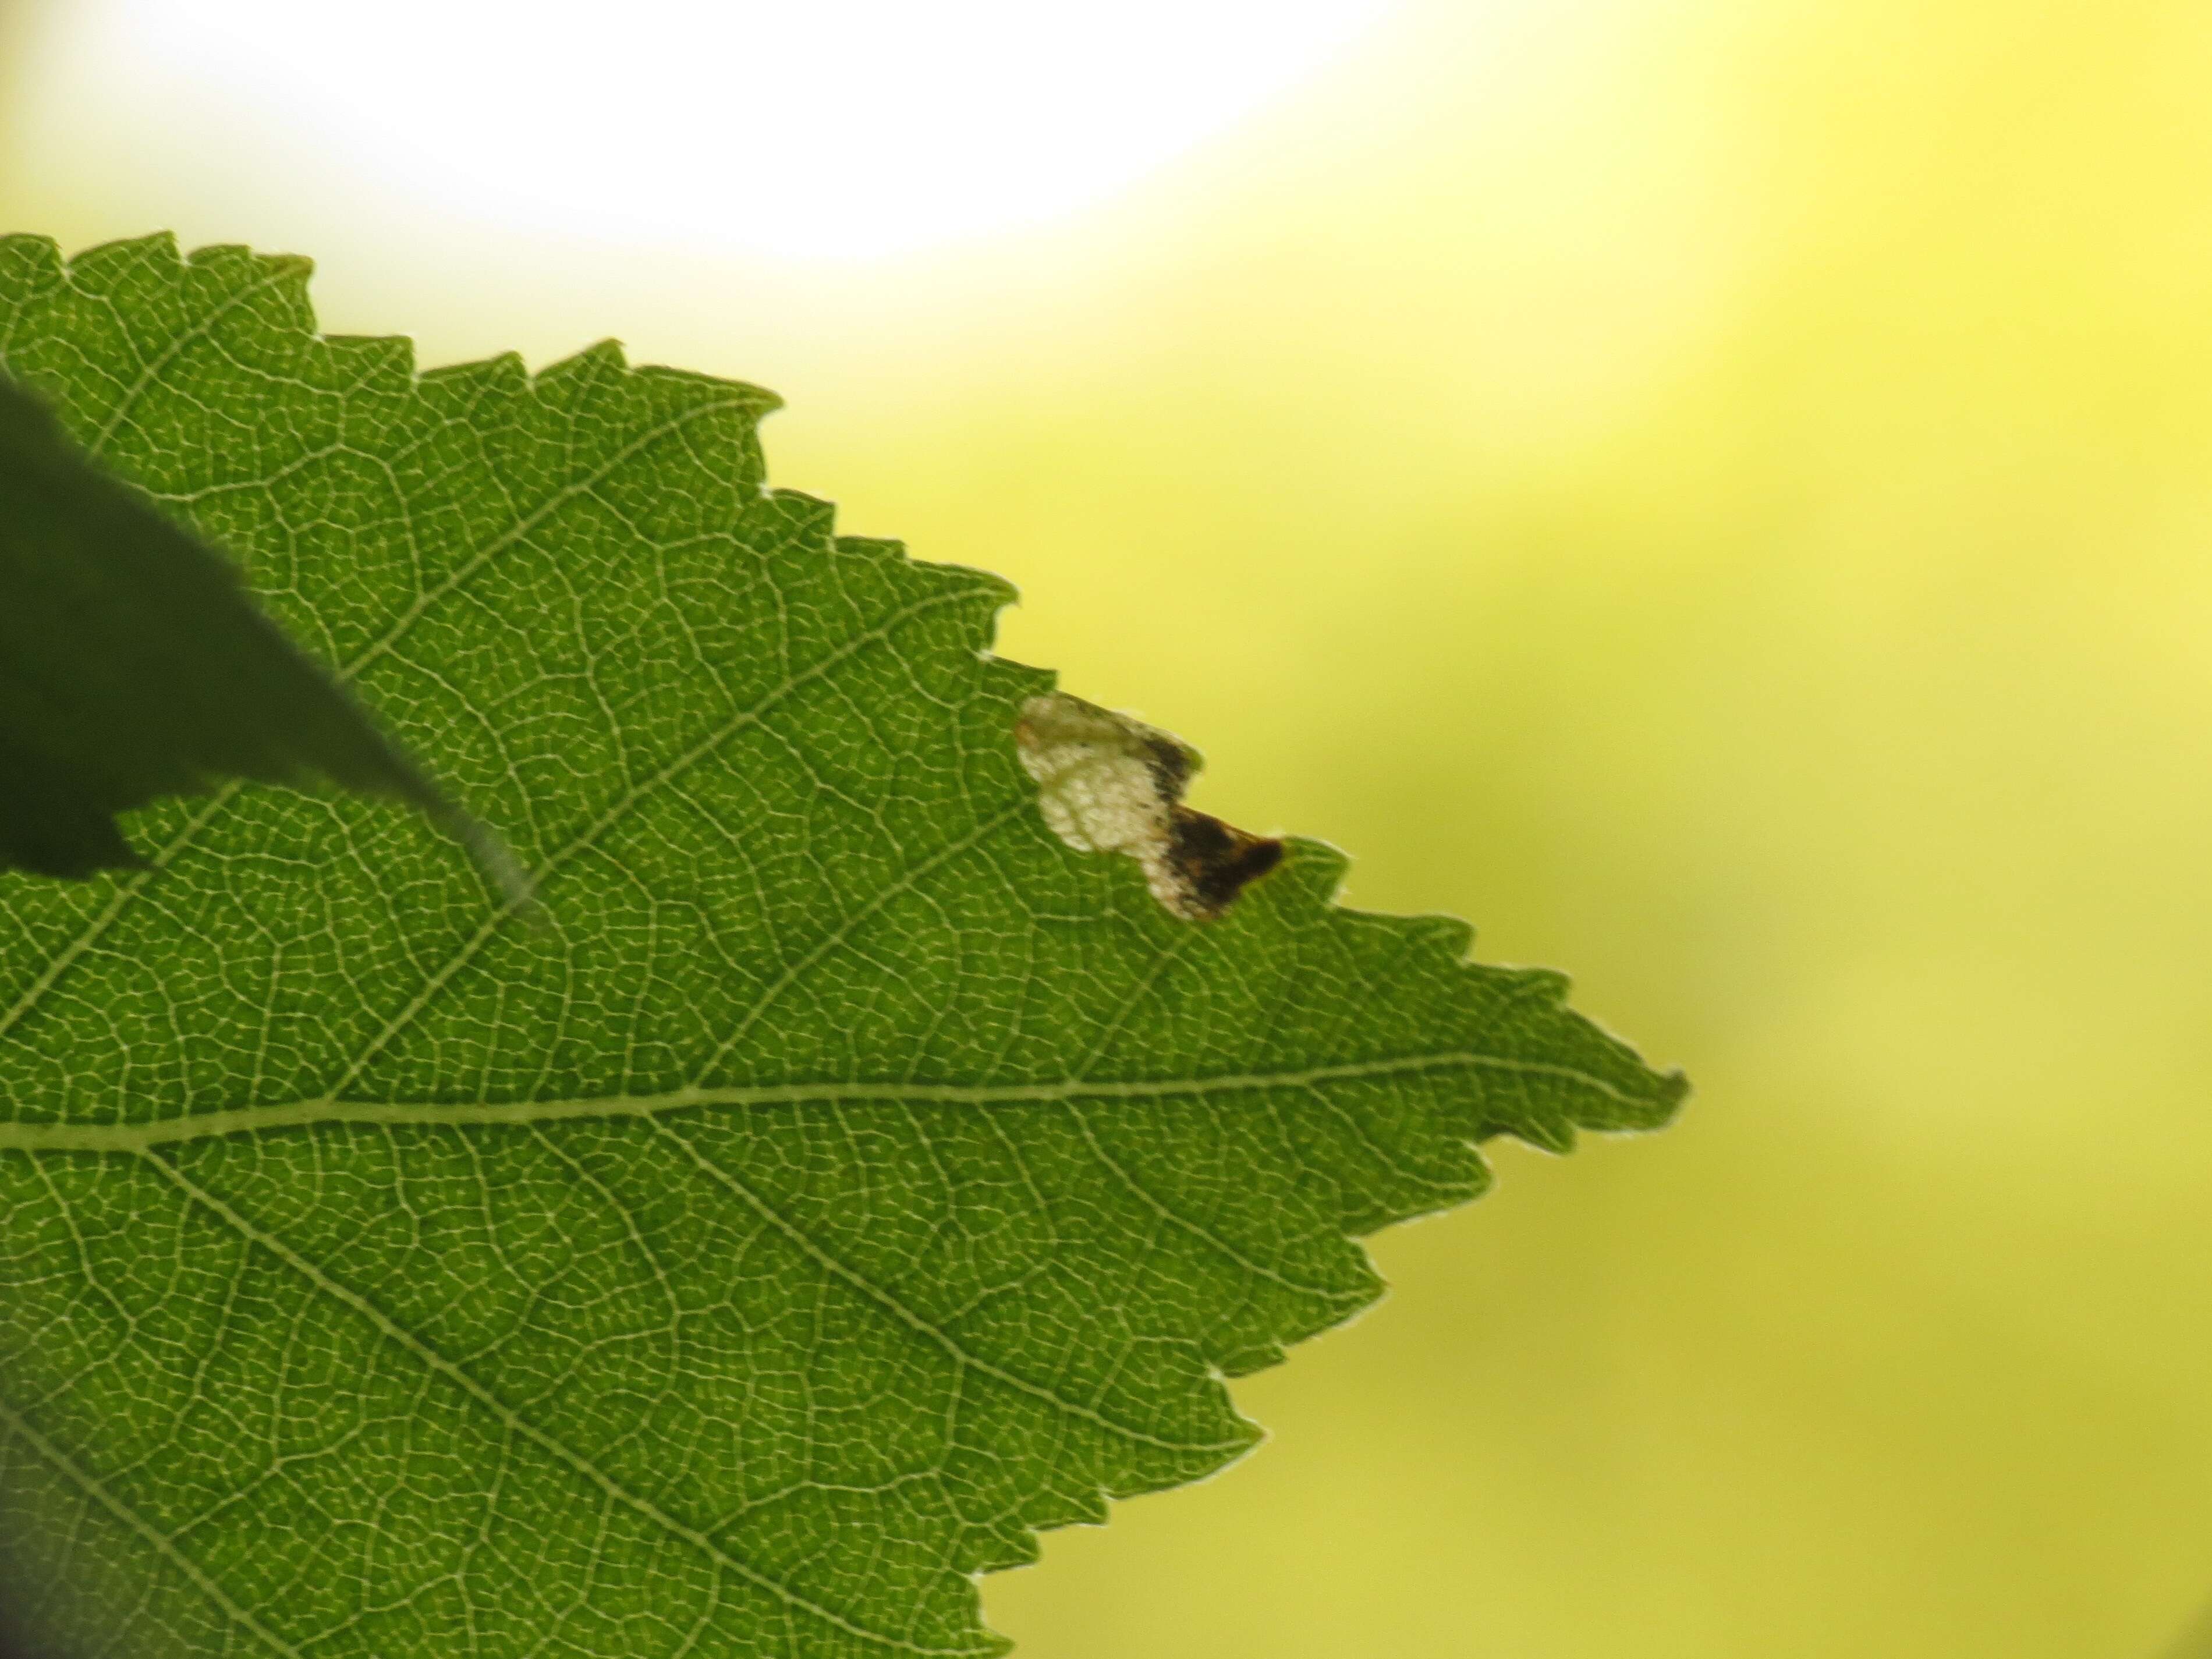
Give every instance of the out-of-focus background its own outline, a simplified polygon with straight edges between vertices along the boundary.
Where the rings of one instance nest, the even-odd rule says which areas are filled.
[[[2211,1652],[2212,1451],[2212,9],[2199,0],[1358,0],[738,6],[0,0],[0,224],[81,245],[153,228],[315,255],[330,327],[416,336],[426,363],[517,348],[540,364],[611,333],[636,356],[754,379],[788,398],[765,433],[775,478],[839,501],[844,526],[1017,580],[1002,648],[1188,736],[1212,757],[1198,801],[1241,823],[1326,836],[1354,854],[1353,902],[1471,917],[1485,957],[1569,969],[1583,1007],[1700,1085],[1678,1128],[1555,1160],[1509,1148],[1483,1204],[1378,1239],[1389,1301],[1237,1391],[1275,1439],[1226,1477],[1047,1539],[1042,1567],[988,1582],[988,1611],[1030,1657],[2062,1659]]]

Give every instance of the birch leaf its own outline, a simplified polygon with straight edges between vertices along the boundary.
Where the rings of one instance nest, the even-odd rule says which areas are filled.
[[[1490,1135],[1565,1151],[1578,1132],[1655,1127],[1683,1090],[1565,1006],[1558,975],[1467,964],[1464,926],[1339,908],[1340,855],[1297,839],[1207,921],[1171,914],[1132,858],[1072,848],[1048,825],[1014,733],[1051,678],[988,653],[1003,581],[834,533],[827,505],[766,487],[755,430],[770,395],[591,350],[532,377],[510,358],[417,374],[404,342],[318,337],[300,262],[143,240],[62,260],[46,242],[0,241],[0,367],[41,392],[166,507],[240,554],[263,601],[512,841],[538,882],[542,923],[516,921],[449,840],[392,806],[246,786],[146,809],[131,829],[153,867],[66,886],[0,875],[0,1534],[27,1559],[44,1627],[86,1651],[296,1656],[875,1656],[989,1654],[973,1576],[1031,1558],[1035,1533],[1218,1469],[1255,1440],[1224,1386],[1376,1297],[1359,1235],[1478,1194]]]

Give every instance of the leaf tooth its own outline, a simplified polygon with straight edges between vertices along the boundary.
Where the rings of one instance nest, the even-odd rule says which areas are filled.
[[[672,386],[706,389],[723,402],[733,399],[747,405],[749,412],[755,420],[784,407],[784,399],[776,392],[750,382],[665,365],[649,364],[634,367],[629,372],[639,379]]]
[[[315,270],[313,259],[301,254],[260,252],[244,244],[210,244],[196,248],[188,254],[179,254],[173,234],[164,233],[123,246],[149,249],[162,246],[188,270],[221,272],[250,283],[272,279],[288,287],[296,284],[304,303],[306,287]]]
[[[410,337],[392,335],[333,335],[322,337],[333,362],[344,364],[356,378],[356,391],[392,396],[404,395],[418,379],[415,343]]]
[[[158,231],[143,236],[119,239],[82,250],[67,260],[68,273],[79,281],[103,275],[109,268],[159,263],[182,269],[187,263],[173,232]],[[244,250],[232,246],[228,251],[241,253]],[[220,251],[210,248],[202,253]]]
[[[438,366],[418,372],[417,381],[421,386],[454,389],[471,395],[505,402],[525,397],[530,390],[531,377],[520,353],[510,351],[482,359]]]
[[[58,242],[53,238],[27,234],[0,234],[0,288],[20,288],[27,297],[36,296],[66,282],[65,264]]]
[[[811,543],[830,543],[836,551],[848,550],[842,544],[855,538],[836,537],[834,532],[835,505],[828,500],[803,491],[784,487],[771,487],[763,497],[769,509],[780,514],[790,526],[793,538],[804,538]]]

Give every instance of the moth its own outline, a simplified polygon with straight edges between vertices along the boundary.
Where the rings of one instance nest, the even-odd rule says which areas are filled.
[[[1122,854],[1139,864],[1153,897],[1170,913],[1187,921],[1209,921],[1222,915],[1246,885],[1278,867],[1286,850],[1281,840],[1255,836],[1182,805],[1182,797],[1202,763],[1196,750],[1164,731],[1066,694],[1054,693],[1026,701],[1015,726],[1016,748],[1024,768],[1039,787],[1039,808],[1047,824],[1066,844],[1079,851]]]

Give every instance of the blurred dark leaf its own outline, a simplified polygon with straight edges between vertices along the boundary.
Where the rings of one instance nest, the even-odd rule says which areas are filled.
[[[301,653],[248,597],[230,567],[214,551],[92,463],[32,394],[0,378],[0,866],[65,878],[143,864],[115,822],[116,814],[167,794],[195,793],[227,776],[296,784],[319,773],[350,789],[408,800],[484,852],[489,836],[454,809],[328,672]]]

